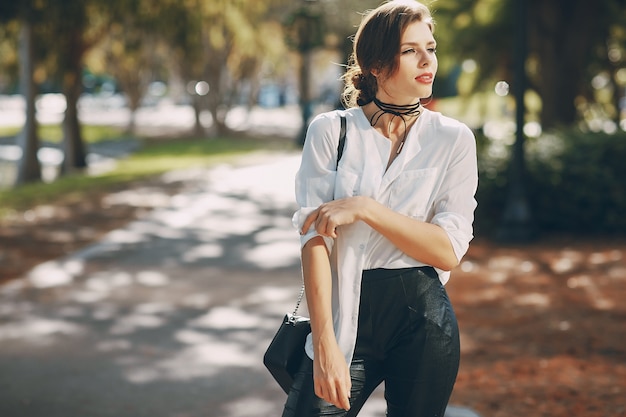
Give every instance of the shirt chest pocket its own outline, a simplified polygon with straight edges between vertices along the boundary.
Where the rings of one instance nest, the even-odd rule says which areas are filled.
[[[391,183],[389,200],[390,208],[400,213],[421,219],[425,218],[431,204],[435,190],[438,168],[428,168],[426,169],[410,170],[402,173]]]
[[[353,196],[358,195],[358,189],[359,177],[356,173],[343,169],[339,166],[335,180],[334,199],[339,199]]]

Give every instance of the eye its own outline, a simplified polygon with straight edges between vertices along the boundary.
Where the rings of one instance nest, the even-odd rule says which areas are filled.
[[[402,55],[415,54],[416,52],[417,51],[413,48],[408,48],[408,49],[401,51]]]
[[[433,48],[429,48],[428,50],[431,54],[432,52],[433,54],[437,52],[437,50],[434,46]]]

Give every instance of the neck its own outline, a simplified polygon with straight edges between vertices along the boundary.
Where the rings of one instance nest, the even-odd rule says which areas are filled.
[[[395,116],[404,117],[418,116],[421,112],[421,104],[419,100],[415,103],[402,105],[390,103],[386,103],[380,100],[374,96],[373,101],[376,105],[382,112],[391,114]]]
[[[396,131],[398,135],[396,155],[401,151],[407,136],[410,125],[418,118],[422,111],[421,105],[419,101],[413,104],[403,105],[392,104],[383,102],[375,97],[372,102],[372,112],[369,118],[370,124],[381,131],[389,138],[392,130]],[[399,118],[398,123],[393,127],[395,118]],[[387,117],[383,116],[390,115]]]
[[[413,117],[417,117],[422,112],[420,101],[414,104],[402,105],[387,103],[381,101],[375,97],[373,102],[377,108],[373,113],[370,119],[370,125],[375,126],[383,115],[387,114],[392,115],[388,122],[390,123],[397,117],[401,118],[404,124]]]

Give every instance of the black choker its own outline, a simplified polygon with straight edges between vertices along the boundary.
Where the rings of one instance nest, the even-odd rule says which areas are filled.
[[[405,117],[417,117],[422,113],[421,104],[419,101],[415,104],[405,105],[400,105],[390,104],[382,102],[375,97],[374,96],[373,101],[379,109],[378,111],[374,112],[369,121],[372,126],[376,125],[382,115],[386,113],[390,114],[394,116],[390,121],[390,125],[395,117],[399,117],[403,120],[405,129],[404,136],[401,141],[396,154],[399,154],[403,147],[408,133]]]

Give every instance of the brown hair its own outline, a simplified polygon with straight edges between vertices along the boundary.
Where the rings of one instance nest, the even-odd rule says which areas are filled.
[[[346,73],[342,77],[345,83],[342,100],[346,107],[353,107],[362,106],[372,101],[378,90],[377,79],[372,72],[376,72],[381,76],[385,77],[393,75],[398,68],[401,37],[407,26],[416,21],[422,21],[427,23],[432,31],[434,31],[434,24],[429,9],[421,3],[413,0],[390,0],[365,15],[355,35],[353,49]]]

